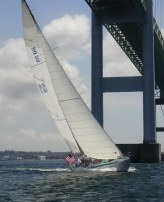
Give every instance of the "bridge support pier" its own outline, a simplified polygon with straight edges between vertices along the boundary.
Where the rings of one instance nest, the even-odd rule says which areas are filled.
[[[138,162],[159,162],[161,153],[159,144],[156,144],[156,118],[155,95],[155,76],[154,53],[154,38],[153,21],[153,17],[152,0],[146,0],[146,9],[147,11],[145,17],[141,23],[143,24],[142,47],[142,60],[143,65],[142,76],[136,77],[123,77],[103,78],[103,64],[102,33],[102,22],[103,18],[102,13],[98,14],[92,13],[92,113],[103,127],[103,92],[128,92],[143,91],[143,124],[144,126],[143,131],[144,135],[143,140],[143,144],[126,144],[119,149],[123,149],[125,154],[130,150],[136,157]],[[114,20],[113,23],[117,23],[117,20],[120,20],[119,16],[113,16],[113,19],[110,15],[103,19],[109,19],[112,25],[112,20]],[[124,17],[120,23],[126,23],[126,21],[129,16]],[[137,16],[132,16],[132,21]],[[126,18],[125,22],[122,21]]]
[[[117,144],[118,147],[123,154],[130,157],[130,161],[133,163],[153,163],[161,161],[161,145],[156,143],[157,144]]]
[[[154,51],[154,40],[153,19],[153,15],[152,0],[146,0],[146,5],[147,13],[143,27],[143,81],[143,120],[144,130],[143,145],[138,145],[137,148],[138,154],[138,158],[140,162],[157,162],[160,160],[159,156],[161,156],[160,144],[156,144],[156,116],[155,95],[155,72]]]
[[[153,17],[152,0],[146,0],[147,13],[145,21],[143,28],[143,107],[144,127],[144,134],[143,143],[149,144],[150,143],[156,143],[156,118],[155,97],[155,74],[154,53],[154,40],[153,21]]]
[[[103,57],[102,38],[102,26],[101,19],[92,12],[92,68],[91,72],[92,78],[92,91],[91,89],[92,97],[92,102],[91,106],[92,108],[92,112],[95,117],[99,123],[103,126],[103,95],[102,86],[103,68]]]

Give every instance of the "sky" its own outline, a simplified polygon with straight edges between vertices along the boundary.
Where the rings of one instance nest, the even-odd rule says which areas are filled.
[[[0,24],[1,26],[0,37],[0,126],[1,130],[0,135],[0,150],[47,151],[47,150],[56,151],[67,151],[68,149],[61,138],[57,129],[54,125],[46,109],[35,84],[29,64],[23,37],[21,2],[20,0],[1,0],[0,15]],[[91,14],[90,9],[84,0],[27,0],[28,3],[35,17],[50,45],[63,67],[68,73],[75,86],[80,93],[90,109],[91,79]],[[104,93],[104,127],[107,132],[115,143],[143,143],[143,119],[142,92],[136,93]],[[107,31],[104,28],[103,47],[104,51],[103,60],[104,65],[103,72],[103,76],[136,76],[140,75],[134,66],[120,48]],[[157,108],[157,126],[163,126],[164,120],[160,108]],[[163,133],[157,133],[157,140],[162,146],[162,150],[164,150],[164,137]]]

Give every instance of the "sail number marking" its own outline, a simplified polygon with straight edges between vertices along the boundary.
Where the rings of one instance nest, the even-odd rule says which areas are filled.
[[[36,49],[36,47],[32,47],[34,48],[31,48],[32,52],[37,63],[41,62],[40,58],[39,57],[38,53]]]
[[[45,93],[49,92],[48,91],[46,85],[43,83],[42,83],[38,85],[39,89],[42,94]]]

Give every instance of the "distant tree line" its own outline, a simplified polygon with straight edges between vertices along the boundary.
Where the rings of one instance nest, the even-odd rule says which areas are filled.
[[[48,159],[61,159],[65,158],[68,154],[67,152],[57,152],[47,151],[45,152],[41,151],[37,152],[29,151],[31,152],[22,151],[6,150],[4,151],[0,151],[0,159],[5,159],[3,158],[10,159],[16,159],[20,157],[23,159],[38,159],[40,155],[41,156],[45,156],[47,160]]]

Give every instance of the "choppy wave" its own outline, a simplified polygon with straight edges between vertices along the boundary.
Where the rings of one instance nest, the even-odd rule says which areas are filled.
[[[66,164],[56,163],[53,161],[46,161],[42,162],[36,161],[20,161],[18,162],[12,161],[0,162],[0,185],[1,189],[0,196],[0,202],[17,201],[17,202],[28,201],[32,202],[39,201],[77,201],[81,202],[90,201],[102,201],[106,202],[113,201],[150,201],[150,202],[154,201],[163,202],[164,194],[163,190],[164,184],[164,163],[150,164],[131,164],[131,166],[127,172],[123,172],[117,173],[115,168],[92,169],[91,172],[86,171],[81,171],[71,172]]]

